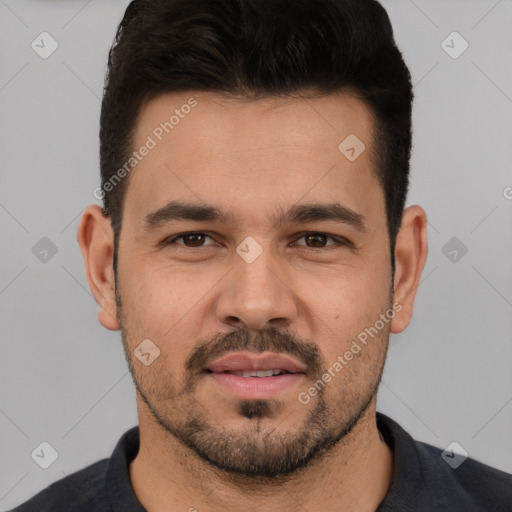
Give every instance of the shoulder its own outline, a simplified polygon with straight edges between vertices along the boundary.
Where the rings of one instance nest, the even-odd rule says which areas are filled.
[[[471,506],[473,510],[492,510],[496,512],[505,511],[512,512],[512,475],[487,465],[472,458],[460,459],[456,462],[464,461],[457,467],[457,462],[452,468],[447,461],[458,456],[452,452],[447,454],[439,448],[416,440],[415,445],[423,467],[426,468],[434,481],[433,491],[437,488],[442,495],[442,499],[447,503],[466,503]]]
[[[379,429],[393,452],[394,464],[392,480],[389,490],[378,511],[383,512],[399,510],[415,510],[415,512],[440,511],[503,512],[512,512],[512,475],[499,470],[469,457],[465,458],[452,450],[447,450],[413,439],[397,422],[378,412],[377,421]]]
[[[19,506],[11,510],[11,512],[47,512],[59,510],[65,510],[71,512],[99,512],[105,510],[102,506],[103,501],[98,498],[104,487],[105,474],[108,465],[109,459],[103,459],[95,463],[53,483]]]
[[[129,464],[135,457],[139,448],[139,428],[135,426],[124,433],[118,441],[110,458],[103,459],[69,475],[51,484],[27,501],[9,512],[111,512],[111,504],[116,503],[116,510],[124,510],[132,512],[144,510],[137,500],[130,483],[129,474]]]

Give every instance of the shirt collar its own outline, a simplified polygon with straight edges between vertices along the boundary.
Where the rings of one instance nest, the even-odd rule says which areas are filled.
[[[105,487],[107,495],[106,498],[112,512],[146,512],[137,498],[131,484],[129,473],[129,465],[135,458],[139,450],[140,441],[139,428],[140,427],[136,426],[124,433],[118,442],[110,459],[105,476]]]

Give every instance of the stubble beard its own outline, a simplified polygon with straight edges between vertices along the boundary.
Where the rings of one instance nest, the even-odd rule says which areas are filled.
[[[165,367],[165,356],[149,373],[149,367],[140,368],[131,352],[137,344],[130,337],[125,327],[120,297],[117,298],[118,312],[125,354],[137,392],[159,426],[208,465],[245,480],[268,481],[293,475],[340,444],[346,442],[375,399],[385,363],[388,332],[371,343],[381,343],[385,345],[379,361],[373,361],[373,381],[363,383],[366,391],[354,390],[350,397],[343,393],[338,397],[326,397],[326,386],[319,389],[301,426],[283,431],[280,425],[286,421],[287,416],[283,416],[284,404],[277,400],[238,400],[235,405],[238,416],[247,420],[245,427],[238,429],[228,429],[209,417],[207,405],[201,403],[194,397],[195,381],[190,381],[180,387]],[[266,350],[303,355],[302,359],[309,359],[308,365],[316,368],[315,374],[319,377],[325,372],[325,363],[314,344],[295,341],[290,335],[271,328],[260,336],[251,338],[248,332],[240,329],[222,337],[222,346],[228,346],[232,349],[251,349],[261,353]],[[297,407],[306,407],[297,401]]]

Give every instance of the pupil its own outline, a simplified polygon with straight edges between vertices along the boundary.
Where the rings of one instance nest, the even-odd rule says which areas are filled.
[[[196,239],[196,243],[192,242],[191,246],[200,246],[202,241],[203,235],[199,234],[188,234],[190,235],[186,235],[185,240],[191,241],[190,240],[190,239],[195,237]]]
[[[313,238],[313,241],[316,237],[317,241],[320,237],[321,238],[324,240],[325,240],[325,235],[319,234],[312,234],[306,236],[307,240],[311,241]],[[315,244],[314,246],[316,247],[321,246],[319,247],[323,246],[323,243],[321,241],[320,244]]]

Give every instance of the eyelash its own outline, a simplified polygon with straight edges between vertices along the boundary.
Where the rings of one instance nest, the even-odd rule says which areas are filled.
[[[314,252],[339,249],[340,247],[351,246],[351,243],[347,240],[338,238],[323,232],[305,232],[296,240],[299,240],[309,235],[320,235],[329,238],[336,243],[325,247],[316,248],[304,246],[299,246],[305,249]],[[164,239],[160,244],[163,248],[174,244],[175,241],[183,238],[188,235],[203,235],[213,240],[212,237],[203,232],[187,232]],[[200,249],[208,246],[190,247],[185,245],[179,244],[182,249],[189,250]]]

